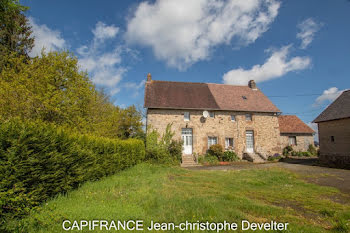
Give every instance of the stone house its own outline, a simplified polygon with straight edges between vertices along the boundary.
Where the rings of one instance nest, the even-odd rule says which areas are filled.
[[[322,112],[313,122],[318,124],[318,128],[320,152],[320,158],[321,162],[325,163],[331,166],[346,168],[350,169],[350,89],[342,93],[339,97]]]
[[[214,144],[221,144],[227,150],[234,150],[240,158],[244,158],[254,162],[261,162],[267,159],[268,155],[273,155],[277,153],[281,154],[283,148],[286,144],[281,138],[279,119],[280,111],[257,87],[253,80],[249,81],[248,86],[240,86],[208,83],[176,82],[152,80],[151,74],[148,74],[145,89],[144,107],[147,108],[147,114],[146,125],[147,129],[152,128],[161,133],[165,132],[167,125],[172,123],[172,129],[175,133],[175,139],[183,140],[183,160],[188,160],[193,162],[193,155],[205,154],[209,147]],[[309,129],[304,132],[285,132],[297,137],[297,144],[301,146],[305,144],[305,138],[310,138],[313,132]],[[301,128],[300,121],[289,121],[300,125],[295,128]],[[298,141],[304,140],[303,144]],[[309,143],[313,143],[312,139]]]
[[[295,115],[280,115],[278,117],[280,133],[280,143],[282,148],[288,146],[292,146],[295,151],[307,151],[310,144],[314,145],[314,140],[313,136],[315,132],[307,125]]]

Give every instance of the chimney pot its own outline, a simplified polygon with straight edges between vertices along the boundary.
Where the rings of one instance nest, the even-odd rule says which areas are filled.
[[[249,87],[253,90],[257,90],[256,84],[254,80],[250,80],[248,83],[248,87]]]
[[[148,73],[147,76],[147,81],[151,81],[152,79],[151,73]]]

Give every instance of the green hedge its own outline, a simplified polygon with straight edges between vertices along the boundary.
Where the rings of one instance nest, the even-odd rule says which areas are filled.
[[[90,180],[95,180],[105,176],[110,175],[120,170],[134,165],[144,160],[145,154],[145,148],[142,140],[131,139],[125,140],[111,139],[87,135],[84,136],[73,134],[68,130],[64,130],[42,122],[22,122],[18,120],[13,120],[5,122],[0,122],[0,218],[2,226],[7,219],[14,217],[20,217],[25,214],[33,207],[38,205],[49,198],[61,193],[77,187],[83,182]]]

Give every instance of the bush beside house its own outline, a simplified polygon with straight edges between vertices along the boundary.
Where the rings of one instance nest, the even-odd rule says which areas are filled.
[[[168,124],[165,131],[161,137],[157,130],[153,129],[149,129],[146,138],[146,160],[153,162],[167,164],[177,164],[181,161],[182,153],[182,142],[173,139],[174,133],[171,129],[172,125]]]
[[[208,164],[213,165],[217,164],[221,162],[229,162],[238,161],[239,159],[237,155],[234,151],[224,151],[222,145],[218,144],[215,144],[211,146],[210,147],[205,155],[201,156],[199,156],[199,162],[203,164]]]

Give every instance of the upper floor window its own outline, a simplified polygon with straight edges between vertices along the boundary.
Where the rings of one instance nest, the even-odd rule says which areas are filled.
[[[215,114],[212,110],[211,112],[210,110],[209,115],[211,118],[215,118]]]
[[[245,115],[246,121],[252,121],[252,114],[247,114]]]
[[[236,121],[235,115],[231,115],[231,121],[234,121],[232,122]]]
[[[296,136],[289,136],[289,145],[296,145],[297,141],[296,140]]]
[[[190,113],[188,112],[184,112],[184,121],[189,121],[190,119]]]

